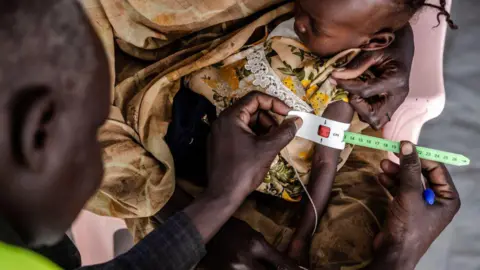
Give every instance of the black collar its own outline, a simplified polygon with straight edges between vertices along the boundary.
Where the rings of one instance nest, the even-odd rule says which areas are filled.
[[[7,220],[0,215],[0,241],[8,244],[22,247],[26,247],[25,243],[23,241],[20,236],[13,228]]]
[[[58,265],[63,269],[75,269],[81,266],[81,258],[79,253],[77,249],[71,240],[65,235],[63,239],[57,244],[53,246],[39,248],[33,250],[54,262]],[[29,249],[25,243],[20,236],[7,221],[7,220],[0,215],[0,242],[6,243],[10,245],[18,246],[27,249]]]

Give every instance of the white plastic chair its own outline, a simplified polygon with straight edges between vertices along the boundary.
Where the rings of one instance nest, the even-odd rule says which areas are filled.
[[[106,262],[114,258],[114,234],[119,230],[126,229],[125,222],[121,219],[99,216],[87,211],[82,211],[72,226],[72,232],[74,241],[81,255],[83,266],[88,265],[92,265]]]

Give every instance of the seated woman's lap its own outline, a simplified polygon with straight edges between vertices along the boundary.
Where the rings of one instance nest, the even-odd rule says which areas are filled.
[[[378,183],[376,177],[380,171],[379,165],[381,160],[387,157],[385,153],[359,147],[355,147],[347,162],[337,175],[334,183],[328,208],[323,214],[316,233],[313,237],[310,252],[310,260],[313,268],[332,269],[356,269],[368,263],[372,256],[372,249],[374,237],[379,231],[385,216],[385,211],[388,204],[388,197],[386,192]],[[282,251],[286,249],[291,238],[302,207],[299,203],[292,203],[263,194],[254,194],[248,198],[234,216],[246,221],[250,226],[264,235],[266,240]]]

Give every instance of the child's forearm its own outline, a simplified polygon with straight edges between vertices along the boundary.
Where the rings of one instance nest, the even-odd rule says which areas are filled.
[[[341,150],[335,149],[320,145],[316,145],[308,189],[308,190],[314,202],[320,220],[320,218],[327,205],[337,170],[338,158],[340,154]],[[345,123],[350,123],[353,117],[354,112],[352,108],[348,103],[342,102],[337,102],[329,105],[322,116],[326,118]],[[294,240],[304,240],[311,236],[313,230],[315,225],[315,215],[311,204],[307,203],[306,207],[294,236]]]
[[[331,192],[332,186],[337,170],[337,162],[340,152],[340,150],[329,148],[325,146],[317,145],[315,151],[317,154],[314,159],[308,190],[313,200],[319,219],[326,207]],[[311,236],[315,225],[315,216],[311,202],[307,202],[304,212],[300,220],[300,222],[295,233],[294,239],[299,240],[304,240]]]

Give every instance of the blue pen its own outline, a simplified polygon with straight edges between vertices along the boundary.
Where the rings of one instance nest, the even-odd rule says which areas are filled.
[[[423,176],[422,174],[421,179],[424,190],[423,193],[423,197],[425,201],[428,205],[433,205],[435,202],[435,194],[433,190],[429,188],[426,187],[426,182]]]
[[[435,201],[435,194],[432,189],[428,188],[424,190],[423,195],[425,202],[429,205],[433,205]]]

